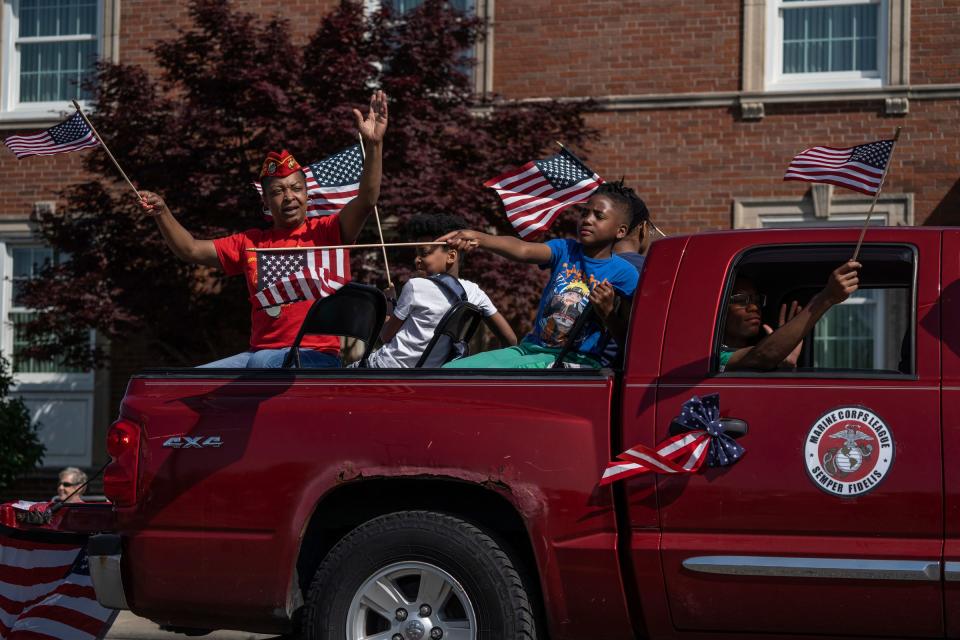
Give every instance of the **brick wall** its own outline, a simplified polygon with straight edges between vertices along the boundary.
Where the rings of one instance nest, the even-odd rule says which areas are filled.
[[[911,24],[911,83],[916,84],[960,83],[960,3],[955,0],[915,0],[911,6],[912,17]]]
[[[592,96],[682,92],[734,91],[739,88],[740,64],[740,4],[729,0],[666,0],[625,2],[569,0],[529,0],[496,3],[494,90],[509,98],[548,96]]]
[[[833,103],[829,105],[775,105],[767,107],[767,116],[759,122],[738,121],[728,108],[601,112],[590,115],[589,123],[601,130],[601,142],[593,146],[589,165],[606,178],[626,177],[628,183],[636,185],[665,231],[678,232],[731,228],[731,205],[734,198],[803,195],[809,184],[781,181],[789,160],[803,148],[816,144],[850,145],[891,136],[898,125],[904,126],[884,192],[889,193],[914,192],[916,221],[920,225],[943,202],[960,177],[960,140],[956,135],[956,122],[960,121],[960,100],[912,101],[910,114],[903,118],[882,116],[881,102]],[[937,220],[937,224],[960,224],[960,207],[951,218]],[[849,190],[838,189],[836,195],[855,194]]]

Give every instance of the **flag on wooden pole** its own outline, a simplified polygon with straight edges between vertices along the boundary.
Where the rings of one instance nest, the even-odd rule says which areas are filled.
[[[68,152],[96,146],[99,143],[96,136],[79,111],[67,119],[48,129],[38,133],[24,136],[18,135],[10,136],[4,139],[4,144],[20,159],[31,156],[45,156]]]
[[[784,177],[785,182],[792,180],[831,184],[851,189],[869,195],[876,195],[880,190],[885,172],[895,141],[891,139],[878,141],[852,147],[840,148],[817,146],[805,150],[795,156],[788,167]]]
[[[547,230],[563,210],[573,205],[587,201],[603,180],[564,147],[559,153],[544,160],[532,161],[515,170],[503,174],[485,182],[484,186],[494,189],[503,201],[507,217],[520,237],[525,239]]]

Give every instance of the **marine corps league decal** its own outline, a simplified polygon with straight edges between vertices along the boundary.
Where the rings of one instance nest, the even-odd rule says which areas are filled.
[[[819,488],[833,495],[846,497],[859,496],[872,490],[880,483],[890,470],[894,459],[895,445],[891,432],[884,421],[867,408],[854,406],[834,409],[823,415],[811,428],[807,435],[804,451],[806,467],[812,480]]]

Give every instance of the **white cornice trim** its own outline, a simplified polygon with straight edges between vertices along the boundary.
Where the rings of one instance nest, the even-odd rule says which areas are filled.
[[[593,102],[596,111],[642,110],[734,106],[746,102],[773,104],[856,101],[876,101],[898,98],[913,100],[960,99],[960,83],[952,84],[920,85],[904,85],[875,88],[831,90],[769,92],[742,91],[693,93],[613,95],[590,97],[541,97],[495,101],[494,106],[508,106],[512,104],[531,104],[547,102],[555,99],[560,102]]]

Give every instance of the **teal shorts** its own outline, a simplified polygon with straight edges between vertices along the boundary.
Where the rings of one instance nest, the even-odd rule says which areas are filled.
[[[545,347],[524,341],[517,345],[505,348],[481,353],[447,363],[443,368],[497,368],[510,369],[517,368],[546,369],[552,367],[562,348],[556,347]],[[565,363],[587,368],[601,368],[600,362],[595,359],[580,353],[572,352],[565,359]]]

